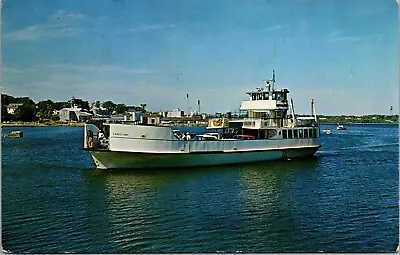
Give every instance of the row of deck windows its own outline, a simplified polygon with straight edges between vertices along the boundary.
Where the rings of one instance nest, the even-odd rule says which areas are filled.
[[[269,100],[269,93],[267,92],[260,92],[258,93],[253,93],[251,94],[251,98],[253,101],[258,100]],[[272,95],[272,100],[276,100],[278,101],[283,100],[287,100],[287,96],[286,93],[275,93],[275,91]]]
[[[304,138],[312,138],[319,137],[319,132],[317,132],[317,128],[306,128],[302,129],[283,129],[282,132],[283,139]]]

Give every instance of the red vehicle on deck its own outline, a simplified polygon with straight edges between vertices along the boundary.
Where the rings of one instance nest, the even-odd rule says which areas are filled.
[[[233,136],[233,139],[244,140],[254,140],[255,138],[255,136],[249,135],[237,135]]]

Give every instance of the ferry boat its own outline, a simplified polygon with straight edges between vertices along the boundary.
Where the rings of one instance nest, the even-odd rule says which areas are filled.
[[[245,163],[313,156],[321,146],[320,129],[315,111],[314,100],[311,100],[311,115],[306,117],[296,117],[292,99],[288,100],[288,89],[275,89],[275,72],[273,72],[273,78],[265,81],[265,86],[246,93],[250,98],[241,102],[240,110],[247,113],[245,117],[239,118],[218,118],[209,120],[207,129],[214,132],[208,132],[192,137],[187,133],[181,136],[171,127],[144,125],[136,123],[108,123],[102,122],[85,124],[84,131],[84,149],[90,152],[97,168],[104,169],[124,168],[139,169],[145,168],[184,167]]]

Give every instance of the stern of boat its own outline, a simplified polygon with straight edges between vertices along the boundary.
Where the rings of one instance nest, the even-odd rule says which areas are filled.
[[[107,150],[108,148],[109,135],[105,124],[98,124],[86,123],[84,126],[84,139],[83,148],[86,150]]]

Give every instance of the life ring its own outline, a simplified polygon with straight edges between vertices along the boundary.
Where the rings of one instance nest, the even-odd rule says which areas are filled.
[[[92,148],[93,146],[93,139],[94,138],[90,137],[89,136],[87,144],[88,148]]]
[[[222,124],[223,120],[224,119],[220,118],[218,119],[213,121],[213,125],[216,126],[220,126]]]

